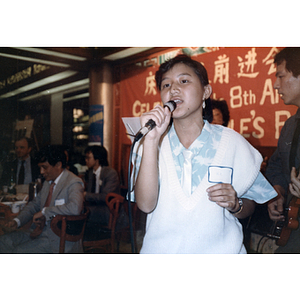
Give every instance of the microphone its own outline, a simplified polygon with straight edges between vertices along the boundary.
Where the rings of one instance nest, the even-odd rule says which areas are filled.
[[[136,142],[138,141],[150,131],[156,126],[156,122],[151,119],[144,125],[146,126],[142,127],[136,135],[134,141]],[[171,112],[172,112],[176,109],[176,105],[175,101],[172,101],[172,100],[165,103],[164,107],[168,107],[170,111]]]

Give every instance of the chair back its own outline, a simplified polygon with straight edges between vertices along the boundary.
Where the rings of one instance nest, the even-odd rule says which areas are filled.
[[[0,214],[1,218],[6,218],[10,217],[12,213],[11,214],[11,210],[9,206],[4,204],[0,203]]]
[[[75,242],[83,239],[84,232],[87,218],[89,213],[89,209],[85,208],[83,213],[80,215],[56,215],[52,220],[50,225],[52,230],[56,235],[60,237],[60,248],[59,253],[64,253],[65,241]]]
[[[99,226],[96,231],[89,231],[88,225],[83,240],[83,245],[84,251],[89,251],[95,249],[103,248],[105,246],[110,245],[111,253],[114,253],[115,235],[115,231],[117,220],[119,216],[121,204],[125,201],[123,196],[115,193],[107,193],[105,200],[106,204],[110,212],[109,221],[107,226]]]
[[[113,232],[115,231],[116,224],[120,211],[120,206],[124,201],[124,197],[121,195],[114,193],[108,193],[105,199],[105,200],[110,212],[110,215],[108,224],[108,228]]]

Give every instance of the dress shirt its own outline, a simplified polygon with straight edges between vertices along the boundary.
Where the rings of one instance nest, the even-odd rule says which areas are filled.
[[[96,182],[95,193],[99,193],[100,187],[101,183],[102,184],[100,179],[101,167],[100,165],[96,171],[94,171],[94,173],[96,176]]]
[[[54,189],[53,187],[53,192],[54,192],[57,185],[63,173],[63,172],[55,179],[54,183],[55,181]],[[17,217],[13,219],[17,222],[19,228],[20,224],[20,221]],[[42,212],[43,216],[45,213],[45,211],[46,207],[44,207],[41,212]],[[49,181],[50,185],[53,181]]]

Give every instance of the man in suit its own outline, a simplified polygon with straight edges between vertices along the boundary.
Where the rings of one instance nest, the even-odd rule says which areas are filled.
[[[84,185],[81,179],[66,169],[66,156],[60,146],[46,146],[37,155],[39,163],[40,171],[45,180],[42,188],[38,195],[30,202],[24,208],[15,219],[5,225],[11,230],[21,227],[32,220],[35,227],[34,231],[17,230],[0,237],[0,252],[5,253],[58,253],[60,238],[54,234],[50,227],[51,219],[56,215],[78,215],[82,212],[84,197]],[[65,252],[81,252],[80,243],[66,242],[65,248]]]
[[[90,210],[90,216],[88,220],[90,222],[94,222],[107,224],[109,219],[109,210],[105,202],[105,198],[108,193],[112,192],[120,194],[120,184],[118,175],[116,171],[112,168],[108,166],[107,153],[106,149],[102,146],[88,146],[85,151],[85,159],[87,167],[89,168],[86,174],[86,187],[85,198],[86,204]]]
[[[35,181],[39,175],[39,169],[37,164],[35,160],[31,157],[32,145],[32,140],[26,137],[22,137],[15,142],[15,151],[17,158],[14,160],[5,164],[3,168],[3,172],[1,178],[1,186],[10,184],[11,177],[13,174],[15,183],[19,185],[22,184],[28,184]]]

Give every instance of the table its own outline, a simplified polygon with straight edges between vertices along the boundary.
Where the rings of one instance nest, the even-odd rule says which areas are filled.
[[[1,203],[0,204],[0,235],[3,235],[5,232],[2,227],[4,226],[4,224],[16,217],[18,214],[19,213],[13,214],[11,211],[10,207]]]
[[[8,205],[0,202],[0,235],[2,235],[6,232],[3,229],[4,224],[16,217],[19,213],[20,212],[14,213],[12,211],[11,206]],[[6,197],[14,197],[19,200],[20,199],[24,200],[24,199],[28,200],[28,195],[24,194],[18,194],[16,195],[6,195]],[[14,202],[20,205],[20,211],[24,206],[24,202],[25,202],[25,206],[27,203],[27,201],[16,201]],[[2,194],[1,199],[3,196]]]

